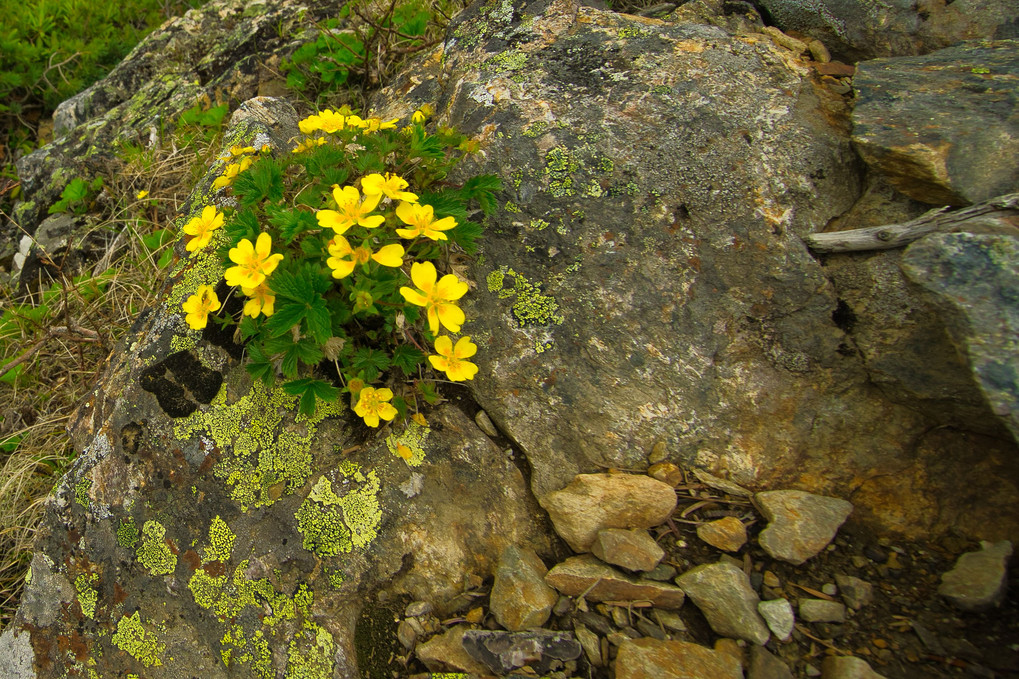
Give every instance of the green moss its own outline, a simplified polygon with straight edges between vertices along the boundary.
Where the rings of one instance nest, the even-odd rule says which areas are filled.
[[[236,536],[225,522],[217,515],[213,520],[209,529],[209,540],[210,546],[203,551],[203,558],[207,561],[216,561],[227,562],[230,558]]]
[[[132,518],[128,518],[127,521],[121,520],[117,532],[117,540],[119,545],[125,549],[133,550],[138,539],[139,533],[137,528]]]
[[[176,422],[174,431],[177,438],[183,440],[199,434],[211,437],[217,446],[225,451],[221,461],[214,469],[215,476],[225,481],[231,496],[245,512],[250,506],[270,506],[283,494],[291,494],[306,483],[311,473],[311,446],[319,423],[326,417],[339,414],[344,407],[340,402],[330,403],[320,402],[312,418],[296,415],[296,427],[288,423],[288,416],[295,411],[299,397],[288,394],[280,387],[273,390],[256,380],[248,394],[231,404],[227,403],[227,389],[221,390],[207,410],[200,410]]]
[[[523,169],[519,168],[511,173],[510,177],[512,181],[515,188],[518,189],[520,188],[524,175]]]
[[[399,436],[392,434],[386,438],[387,447],[392,454],[404,460],[408,466],[415,467],[419,466],[423,463],[425,456],[423,445],[431,429],[412,420],[407,427]],[[404,450],[400,450],[400,446],[404,446]]]
[[[153,633],[146,630],[141,621],[139,612],[135,611],[131,616],[123,616],[117,624],[117,632],[110,638],[113,644],[133,657],[146,667],[161,666],[162,662],[159,656],[165,651],[165,644],[159,642],[158,637]]]
[[[574,195],[572,174],[579,170],[579,165],[570,151],[563,146],[558,146],[549,150],[545,157],[544,171],[548,184],[548,190],[553,197],[562,197]]]
[[[74,585],[77,592],[77,599],[81,608],[83,615],[93,620],[98,598],[98,592],[90,585],[97,580],[98,576],[93,573],[90,577],[80,573],[76,579]]]
[[[338,569],[328,569],[326,573],[331,586],[335,589],[339,589],[345,581],[345,575]]]
[[[92,484],[92,480],[86,477],[82,477],[75,486],[75,502],[83,507],[88,508],[89,504],[89,494]]]
[[[360,487],[349,490],[341,497],[334,492],[330,480],[324,476],[319,479],[295,515],[298,522],[298,529],[303,535],[303,546],[321,557],[333,556],[366,546],[375,538],[382,514],[378,499],[380,484],[377,474],[373,469],[365,476],[357,466],[348,461],[339,469],[339,473],[358,483]]]
[[[600,171],[604,173],[611,173],[614,169],[614,164],[610,157],[604,156],[599,156],[597,160],[597,166]]]
[[[165,542],[165,527],[157,521],[149,520],[143,526],[142,544],[137,550],[136,555],[140,563],[147,568],[152,575],[167,575],[174,572],[177,562],[177,557]]]
[[[218,249],[226,244],[227,236],[224,228],[214,232],[212,240],[206,247],[193,253],[180,261],[170,276],[179,278],[171,288],[167,297],[166,304],[168,309],[183,314],[181,304],[198,289],[200,285],[215,285],[222,278],[225,268],[222,258],[218,256]],[[200,331],[189,331],[187,336],[200,337]],[[209,204],[205,202],[198,202],[203,206]]]

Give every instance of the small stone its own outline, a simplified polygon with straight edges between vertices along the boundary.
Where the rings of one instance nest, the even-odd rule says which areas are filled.
[[[646,529],[663,523],[674,511],[677,500],[675,491],[672,486],[647,476],[628,474],[579,474],[564,488],[539,497],[539,503],[548,512],[557,533],[578,553],[589,551],[599,531],[606,528]]]
[[[793,490],[781,490],[757,493],[754,498],[762,513],[769,522],[758,538],[759,545],[772,557],[798,565],[813,557],[826,547],[853,509],[852,504],[844,500]]]
[[[652,580],[664,582],[672,580],[677,575],[677,569],[669,564],[661,563],[652,570],[644,573],[643,577]]]
[[[875,563],[882,564],[887,562],[889,555],[888,551],[877,545],[866,545],[863,550],[863,554],[871,561]]]
[[[657,480],[674,487],[678,486],[684,482],[684,477],[682,472],[679,467],[674,464],[666,462],[661,462],[651,465],[648,469],[648,475]]]
[[[764,647],[755,645],[750,648],[750,661],[747,670],[747,679],[793,679],[793,675],[788,666],[780,659],[771,653]]]
[[[837,586],[833,583],[825,583],[822,587],[821,592],[829,596],[834,596],[837,594],[838,590]]]
[[[574,616],[575,620],[580,622],[600,635],[605,636],[614,631],[609,620],[603,616],[589,611],[579,611]]]
[[[783,598],[779,598],[760,602],[757,607],[760,614],[776,638],[782,641],[787,641],[793,632],[795,621],[795,617],[792,606],[789,601]]]
[[[683,632],[687,631],[686,625],[681,617],[675,612],[656,608],[651,615],[657,622],[667,629],[676,632]]]
[[[888,643],[886,640],[879,638],[872,639],[872,643],[876,648],[883,649],[888,648]]]
[[[831,61],[831,56],[829,51],[821,41],[816,39],[811,39],[806,42],[809,51],[813,60],[820,63],[827,63]]]
[[[419,660],[432,672],[465,672],[482,675],[489,674],[489,668],[472,658],[464,648],[462,641],[465,634],[470,628],[465,625],[458,625],[451,628],[444,633],[433,637],[428,641],[416,647],[415,653]]]
[[[567,614],[573,606],[572,601],[568,596],[559,596],[553,608],[553,614],[557,616],[562,616]]]
[[[775,43],[792,51],[797,55],[802,54],[808,51],[808,45],[802,41],[787,35],[775,26],[763,26],[760,30],[770,36]]]
[[[610,613],[613,622],[616,626],[621,628],[627,626],[629,623],[627,612],[625,609],[618,607],[612,607]]]
[[[570,632],[558,632],[542,629],[532,629],[527,631],[515,632],[480,630],[469,630],[463,634],[463,647],[470,656],[500,676],[525,666],[530,667],[541,675],[562,667],[563,662],[577,659],[583,651],[582,647]]]
[[[870,560],[866,557],[861,555],[851,555],[851,562],[856,570],[861,570],[870,565]]]
[[[685,598],[683,590],[673,585],[629,576],[603,563],[592,555],[580,555],[566,560],[552,568],[545,577],[545,582],[563,594],[570,596],[583,596],[590,601],[625,601],[646,600],[651,601],[654,606],[665,608],[680,608]]]
[[[769,570],[766,570],[763,575],[763,584],[768,587],[775,588],[779,587],[781,583],[780,580],[776,574]]]
[[[805,674],[809,677],[817,677],[821,676],[821,670],[817,669],[817,668],[810,664],[806,664],[804,670]]]
[[[828,656],[822,664],[822,671],[823,679],[885,679],[883,676],[873,671],[869,664],[863,659],[852,656]]]
[[[490,607],[496,619],[505,629],[513,631],[542,626],[547,620],[553,607],[558,602],[558,594],[544,581],[547,569],[538,556],[531,550],[509,545],[502,552],[496,571],[490,599]]]
[[[407,620],[401,620],[397,627],[397,637],[402,646],[408,651],[412,651],[415,647],[418,634],[414,626],[410,624]]]
[[[583,649],[586,656],[591,665],[597,667],[602,666],[600,647],[600,642],[599,637],[585,626],[579,623],[574,623],[574,632],[577,639]]]
[[[492,438],[497,438],[500,434],[498,430],[488,415],[484,410],[479,410],[475,416],[475,422],[479,428],[488,436]]]
[[[743,679],[741,663],[731,656],[696,644],[680,641],[661,641],[645,638],[633,640],[628,640],[620,644],[615,663],[615,679]]]
[[[741,569],[729,563],[721,562],[696,567],[678,576],[676,582],[704,614],[711,628],[719,635],[743,639],[751,643],[762,644],[766,643],[770,635],[769,629],[757,611],[758,596],[750,586],[749,580]]]
[[[664,462],[668,456],[668,450],[665,442],[660,440],[654,444],[648,458],[648,462],[652,465]]]
[[[712,546],[727,552],[735,552],[742,548],[747,540],[747,533],[744,524],[735,517],[726,517],[697,526],[697,535],[701,540]]]
[[[836,574],[835,578],[841,594],[841,597],[847,606],[855,610],[859,610],[870,603],[873,598],[873,586],[868,582],[856,577],[842,574]]]
[[[415,601],[408,604],[405,609],[404,614],[407,617],[419,617],[429,615],[433,610],[433,606],[431,602],[425,601]]]
[[[820,622],[826,622],[841,623],[845,622],[846,607],[842,603],[820,599],[800,599],[799,604],[799,617],[805,621],[813,623]]]
[[[464,617],[466,622],[472,624],[477,624],[481,622],[484,617],[484,609],[481,607],[476,607],[467,612]]]
[[[636,627],[639,633],[645,637],[653,638],[659,640],[666,640],[667,636],[664,630],[659,626],[644,618],[638,618],[636,621]]]
[[[649,571],[655,569],[666,553],[645,530],[629,530],[614,528],[608,528],[598,532],[597,536],[591,547],[591,552],[602,561],[633,571]]]
[[[716,640],[714,646],[714,650],[721,653],[725,653],[736,659],[742,667],[743,662],[742,657],[742,650],[736,640],[722,637]]]
[[[980,551],[963,554],[957,560],[954,568],[941,576],[941,584],[938,589],[939,594],[957,608],[968,611],[978,611],[987,609],[998,605],[1004,596],[1007,579],[1007,565],[1013,549],[1010,541],[1005,540],[998,543],[982,542]]]

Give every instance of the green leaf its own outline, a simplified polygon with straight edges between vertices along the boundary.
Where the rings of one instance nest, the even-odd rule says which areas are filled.
[[[302,303],[284,302],[277,305],[273,315],[266,322],[264,328],[268,332],[270,337],[275,338],[282,336],[290,331],[291,328],[298,325],[304,318],[307,312],[307,306]]]
[[[364,371],[365,379],[370,382],[376,379],[382,371],[388,369],[391,364],[388,354],[383,351],[374,349],[367,347],[362,347],[357,349],[351,361],[351,365],[353,369],[360,372]]]
[[[308,332],[315,341],[320,345],[325,343],[332,335],[332,328],[331,317],[324,298],[316,294],[316,299],[310,304],[305,317],[305,322]]]
[[[491,174],[474,176],[465,182],[461,190],[461,195],[467,200],[476,199],[486,215],[492,214],[497,209],[497,203],[494,194],[502,189],[501,179],[497,175]]]
[[[468,221],[457,223],[457,227],[447,232],[451,241],[463,248],[467,254],[472,255],[476,252],[477,248],[476,240],[483,235],[483,227],[479,224]]]
[[[262,157],[244,172],[238,175],[234,181],[233,186],[234,193],[242,206],[250,206],[255,205],[265,200],[274,201],[281,200],[283,193],[283,169],[281,163],[271,157]]]
[[[300,413],[309,417],[314,414],[318,399],[329,402],[339,398],[340,390],[325,381],[311,378],[305,378],[288,382],[283,385],[284,390],[289,394],[301,396],[300,407]]]
[[[283,243],[288,245],[300,234],[306,231],[319,229],[315,215],[307,211],[289,208],[279,208],[269,207],[267,211],[269,222],[276,228]]]
[[[425,356],[423,352],[409,345],[399,345],[393,351],[391,365],[398,368],[408,377],[416,373],[416,367],[424,362]]]

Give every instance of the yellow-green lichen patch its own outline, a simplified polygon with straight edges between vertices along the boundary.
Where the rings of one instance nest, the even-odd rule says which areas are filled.
[[[304,631],[291,641],[288,651],[288,659],[285,675],[286,679],[327,679],[333,676],[333,658],[335,651],[335,643],[331,634],[320,626],[310,621],[306,621]]]
[[[488,290],[491,292],[498,292],[503,289],[505,278],[505,271],[498,269],[489,273],[486,278]]]
[[[75,502],[83,507],[88,508],[89,504],[89,494],[92,484],[92,479],[84,477],[79,480],[75,486]]]
[[[286,393],[281,387],[273,389],[256,380],[248,394],[231,404],[227,403],[227,389],[221,390],[208,409],[200,409],[175,424],[174,432],[178,439],[185,440],[197,434],[210,437],[224,453],[221,461],[214,469],[215,476],[224,480],[233,499],[245,510],[252,506],[258,507],[272,505],[282,494],[290,494],[305,484],[311,473],[311,445],[319,423],[326,417],[339,414],[344,406],[338,402],[319,404],[314,415],[309,418],[299,414],[288,425],[287,413],[295,413],[298,397]]]
[[[542,231],[550,225],[548,221],[538,218],[533,218],[529,224],[530,228],[538,231]]]
[[[276,674],[272,666],[272,656],[268,640],[262,630],[256,630],[251,636],[250,640],[246,638],[244,628],[236,624],[232,629],[227,631],[220,641],[222,646],[221,655],[224,665],[229,667],[233,664],[249,664],[253,675],[263,679],[274,679]]]
[[[335,589],[339,589],[345,581],[345,576],[343,572],[338,569],[326,569],[325,571],[331,586]]]
[[[235,540],[237,536],[221,518],[218,514],[212,521],[209,530],[209,546],[203,550],[203,558],[207,561],[214,561],[227,562],[230,558]]]
[[[564,197],[574,195],[574,184],[572,175],[579,169],[579,164],[568,149],[563,146],[558,146],[549,150],[545,157],[544,173],[548,184],[549,193],[554,197]]]
[[[165,650],[165,644],[161,643],[155,633],[150,632],[145,629],[142,623],[139,612],[135,611],[131,616],[123,616],[118,623],[116,632],[111,639],[113,644],[133,657],[147,667],[158,666],[162,665],[160,657]]]
[[[386,445],[392,454],[404,460],[408,466],[415,467],[420,466],[425,458],[423,445],[431,429],[412,420],[407,427],[399,436],[392,434],[386,438]]]
[[[204,569],[197,569],[188,582],[188,586],[196,603],[203,608],[210,609],[217,603],[227,582],[226,576],[210,576]]]
[[[82,611],[83,615],[88,618],[94,618],[95,611],[98,599],[98,592],[91,586],[98,578],[97,574],[87,575],[81,574],[75,579],[74,585],[77,592],[77,599]]]
[[[165,527],[157,521],[149,520],[143,526],[142,544],[137,550],[136,555],[140,563],[147,568],[152,575],[167,575],[173,573],[177,563],[177,557],[166,543],[165,538]]]
[[[138,529],[132,518],[128,518],[127,521],[121,520],[117,532],[117,540],[119,545],[125,549],[133,550],[137,542],[139,535]]]
[[[298,522],[298,529],[303,535],[303,547],[322,557],[333,556],[366,546],[375,538],[382,514],[378,499],[380,483],[377,473],[373,470],[364,475],[357,465],[348,461],[338,469],[340,474],[346,477],[345,484],[354,481],[360,487],[349,489],[342,497],[336,494],[328,477],[320,477],[295,515]]]
[[[559,305],[553,297],[542,292],[540,283],[533,283],[511,268],[503,266],[496,272],[490,273],[488,277],[490,291],[496,292],[500,298],[515,298],[511,311],[521,327],[559,325],[564,322],[564,318],[559,312]],[[505,287],[505,276],[513,276],[514,284],[512,288]],[[501,284],[493,290],[492,280],[498,279]]]

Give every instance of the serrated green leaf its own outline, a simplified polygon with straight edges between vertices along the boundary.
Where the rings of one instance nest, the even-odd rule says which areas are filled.
[[[416,373],[417,366],[423,363],[425,358],[425,354],[416,348],[409,345],[399,345],[393,351],[391,360],[392,366],[399,368],[406,376],[410,376]]]
[[[307,306],[300,303],[284,302],[276,307],[274,314],[266,321],[265,328],[273,338],[279,337],[289,332],[291,328],[299,324],[304,318],[307,312]]]
[[[457,224],[453,229],[447,232],[451,241],[461,247],[467,254],[472,255],[476,252],[477,248],[476,240],[483,235],[483,226],[474,222],[466,221]]]
[[[308,309],[304,320],[309,334],[319,345],[324,344],[332,335],[332,328],[331,317],[325,301],[321,296],[316,295],[316,299],[311,303]]]
[[[314,214],[304,210],[270,207],[267,211],[269,221],[277,230],[283,244],[290,244],[297,236],[306,231],[320,229]]]

